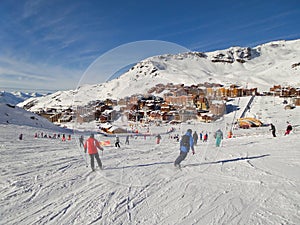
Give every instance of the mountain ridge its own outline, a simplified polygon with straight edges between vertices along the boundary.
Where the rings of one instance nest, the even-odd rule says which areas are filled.
[[[190,85],[207,82],[216,83],[220,83],[226,85],[235,84],[241,86],[256,87],[261,91],[267,91],[272,85],[281,84],[300,86],[300,74],[298,70],[300,61],[300,39],[288,41],[275,41],[263,44],[253,48],[245,47],[232,47],[227,49],[204,53],[202,52],[187,52],[174,55],[170,54],[155,56],[146,59],[139,62],[128,71],[117,78],[101,84],[80,84],[77,90],[62,91],[56,92],[50,95],[39,98],[31,98],[18,105],[29,110],[34,111],[45,108],[59,108],[85,105],[89,102],[97,99],[104,100],[108,98],[113,99],[118,99],[136,94],[146,94],[149,89],[160,83],[166,84],[169,83]]]

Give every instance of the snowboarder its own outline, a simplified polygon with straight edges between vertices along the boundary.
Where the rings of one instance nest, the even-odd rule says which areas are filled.
[[[190,129],[188,129],[185,135],[182,136],[180,143],[180,154],[175,161],[174,164],[175,167],[179,167],[180,169],[180,164],[186,157],[190,149],[192,149],[193,156],[195,154],[194,147],[194,143],[192,135],[192,130]]]
[[[284,135],[289,135],[292,130],[292,125],[290,124],[289,123],[287,127]]]
[[[82,134],[79,139],[80,145],[81,146],[79,147],[84,146],[84,138]]]
[[[276,128],[275,127],[271,122],[270,127],[271,125],[271,129],[270,129],[272,132],[273,137],[276,137]]]
[[[196,131],[195,131],[193,135],[194,146],[195,145],[197,145],[198,135]]]
[[[162,139],[160,134],[159,134],[155,137],[157,138],[156,141],[157,144],[160,144],[160,140]]]
[[[115,147],[121,148],[120,147],[120,143],[119,145],[120,141],[118,136],[116,136]]]
[[[219,129],[215,132],[214,137],[216,140],[216,147],[220,147],[221,141],[223,138],[223,132]]]
[[[89,138],[86,141],[84,145],[84,150],[85,154],[87,151],[90,156],[91,162],[91,167],[92,171],[95,171],[94,160],[95,157],[97,161],[97,163],[100,169],[102,169],[102,163],[99,156],[98,149],[102,151],[103,151],[103,149],[100,145],[98,141],[94,138],[94,134],[91,134]]]

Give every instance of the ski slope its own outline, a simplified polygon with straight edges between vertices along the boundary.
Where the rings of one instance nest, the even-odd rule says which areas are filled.
[[[101,158],[105,170],[93,172],[86,165],[86,157],[79,146],[77,134],[71,141],[62,142],[60,139],[34,138],[34,133],[43,131],[45,133],[62,132],[57,130],[12,124],[0,123],[0,146],[1,184],[0,224],[155,224],[300,224],[300,155],[299,151],[300,141],[300,127],[299,108],[288,111],[283,109],[282,99],[269,97],[255,97],[250,111],[259,115],[264,122],[273,122],[277,128],[277,138],[273,138],[268,127],[255,128],[247,130],[234,130],[234,138],[223,140],[222,147],[216,148],[212,137],[215,130],[220,127],[225,132],[234,112],[226,115],[224,119],[212,124],[195,123],[174,125],[175,133],[182,135],[188,128],[209,133],[208,143],[201,142],[195,147],[196,155],[189,154],[183,162],[181,170],[174,168],[173,163],[179,153],[179,143],[174,139],[170,139],[168,135],[164,135],[160,144],[156,144],[155,137],[145,137],[130,138],[130,145],[125,145],[125,137],[121,137],[121,148],[106,147]],[[287,120],[296,127],[288,137],[283,135]],[[153,132],[168,130],[169,126],[151,127]],[[113,144],[114,138],[97,135],[98,140],[110,139]],[[17,138],[19,133],[23,133],[25,138],[21,141]]]

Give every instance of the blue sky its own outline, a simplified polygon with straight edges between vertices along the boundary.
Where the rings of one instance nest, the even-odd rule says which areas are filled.
[[[172,43],[194,51],[208,52],[233,46],[253,47],[274,40],[291,40],[300,38],[300,0],[259,0],[195,1],[183,0],[163,1],[153,0],[149,1],[93,0],[22,0],[18,1],[0,0],[0,89],[16,88],[29,89],[48,89],[52,90],[75,89],[83,75],[92,63],[104,54],[118,47],[129,43],[150,40],[155,40]],[[168,53],[165,48],[161,53]],[[141,52],[147,51],[140,48]],[[129,55],[132,50],[127,50]],[[154,45],[153,48],[161,48]]]

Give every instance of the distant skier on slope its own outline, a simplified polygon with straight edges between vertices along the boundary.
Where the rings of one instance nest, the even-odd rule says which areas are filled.
[[[203,137],[203,133],[201,132],[199,135],[200,141],[202,141]]]
[[[91,162],[91,167],[92,171],[95,171],[94,160],[94,158],[96,158],[99,168],[102,169],[102,163],[99,156],[97,148],[98,149],[103,151],[103,149],[100,145],[98,141],[94,138],[94,134],[91,134],[89,138],[86,141],[84,145],[84,150],[85,154],[87,151],[90,156]]]
[[[207,142],[208,138],[208,134],[206,132],[203,137],[203,142]]]
[[[220,147],[221,142],[223,138],[223,132],[219,129],[215,132],[214,137],[216,140],[216,147]]]
[[[82,134],[79,139],[80,145],[81,146],[79,147],[84,146],[84,138]]]
[[[194,145],[197,145],[198,137],[198,135],[196,131],[194,131],[193,136]]]
[[[289,123],[287,127],[284,135],[289,135],[292,130],[292,125],[290,124]]]
[[[120,148],[120,141],[118,136],[116,136],[115,144],[115,148],[116,147]]]
[[[126,138],[125,144],[128,145],[129,145],[129,135],[127,135]]]
[[[192,149],[192,153],[195,154],[194,147],[194,143],[192,135],[192,130],[190,129],[188,129],[185,135],[182,136],[180,143],[180,154],[175,161],[174,164],[175,167],[179,167],[180,169],[180,164],[186,157],[190,149]]]
[[[271,125],[271,129],[270,129],[272,132],[273,137],[276,137],[276,128],[275,127],[271,122],[270,127]]]
[[[156,137],[156,143],[159,144],[160,144],[160,141],[162,138],[160,134],[159,133]]]

